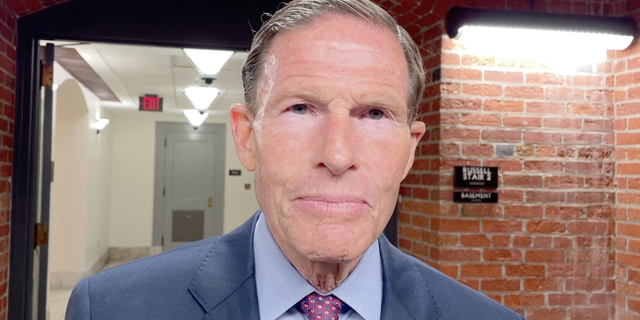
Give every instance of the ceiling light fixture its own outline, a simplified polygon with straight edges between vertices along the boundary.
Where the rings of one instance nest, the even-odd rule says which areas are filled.
[[[185,48],[183,50],[185,53],[191,60],[198,70],[201,75],[213,75],[217,74],[233,54],[233,51],[214,50],[196,49],[189,49]]]
[[[90,125],[92,128],[97,130],[97,134],[99,134],[101,130],[103,130],[108,124],[109,123],[109,119],[99,119],[98,121],[93,123]]]
[[[184,94],[189,98],[195,109],[202,111],[208,109],[211,104],[219,93],[218,89],[211,87],[189,87],[184,90]]]
[[[184,114],[187,118],[190,124],[196,129],[200,126],[202,125],[202,124],[208,116],[209,114],[203,111],[193,110],[195,109],[189,109],[191,110],[186,110],[185,109]]]
[[[638,33],[636,24],[633,19],[628,17],[620,18],[593,16],[514,11],[503,11],[454,7],[448,13],[446,19],[446,29],[449,37],[458,40],[467,48],[501,56],[520,56],[550,58],[557,57],[566,61],[585,60],[579,62],[602,62],[606,57],[606,50],[624,50],[633,42]]]

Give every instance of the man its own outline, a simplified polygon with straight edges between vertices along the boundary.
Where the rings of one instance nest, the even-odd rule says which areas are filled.
[[[415,120],[425,83],[421,57],[416,45],[386,12],[367,0],[295,0],[274,15],[256,34],[243,74],[246,104],[231,106],[231,121],[236,150],[243,165],[254,172],[256,196],[261,209],[252,219],[230,234],[202,241],[110,270],[81,281],[74,290],[67,312],[68,320],[91,319],[402,319],[523,319],[518,314],[393,248],[381,234],[393,211],[400,184],[412,166],[416,147],[425,130],[425,125]]]

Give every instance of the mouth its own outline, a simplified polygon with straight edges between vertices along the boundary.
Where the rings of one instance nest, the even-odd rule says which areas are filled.
[[[294,200],[294,205],[309,210],[325,212],[344,213],[354,213],[359,212],[369,207],[368,203],[363,199],[361,198],[346,196],[348,197],[336,196],[307,196],[303,197],[299,197]]]

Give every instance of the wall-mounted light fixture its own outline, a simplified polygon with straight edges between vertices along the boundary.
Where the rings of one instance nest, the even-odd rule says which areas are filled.
[[[203,111],[196,110],[192,109],[188,110],[184,110],[184,114],[187,118],[190,124],[196,129],[203,123],[208,116],[209,114]]]
[[[97,130],[97,134],[99,134],[101,130],[102,130],[108,125],[109,121],[109,119],[106,119],[102,118],[104,119],[100,119],[97,121],[90,124],[92,125],[90,125],[92,128]]]
[[[217,74],[233,54],[233,51],[214,50],[196,49],[189,49],[185,48],[183,50],[185,53],[191,60],[198,70],[201,75],[213,75]]]
[[[503,11],[454,7],[448,13],[446,19],[446,30],[449,37],[458,40],[466,47],[495,55],[557,58],[572,63],[585,63],[602,62],[606,57],[606,50],[624,50],[633,42],[638,33],[635,21],[629,17],[620,18],[582,15],[558,14],[517,11]]]

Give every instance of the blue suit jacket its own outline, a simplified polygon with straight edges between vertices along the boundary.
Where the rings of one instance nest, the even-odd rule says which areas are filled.
[[[258,215],[254,217],[229,234],[197,242],[154,256],[129,263],[81,280],[73,291],[67,310],[66,320],[112,320],[133,319],[137,320],[188,319],[260,319],[254,274],[253,232]],[[466,320],[523,320],[518,314],[483,295],[463,285],[393,247],[382,235],[379,242],[383,269],[383,282],[382,319]]]

